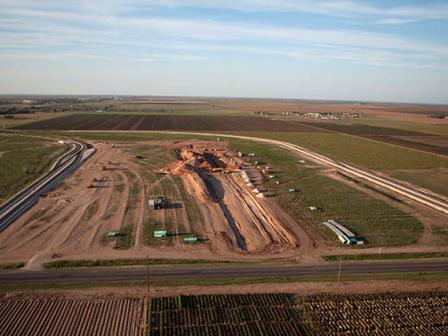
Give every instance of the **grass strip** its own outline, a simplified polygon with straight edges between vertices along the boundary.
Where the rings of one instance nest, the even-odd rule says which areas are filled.
[[[193,259],[169,259],[152,258],[148,259],[121,259],[99,260],[64,260],[49,262],[44,264],[45,268],[55,269],[68,268],[77,268],[100,267],[128,266],[149,265],[169,265],[176,264],[176,265],[183,264],[210,264],[233,263],[237,263],[237,262],[221,260]]]
[[[337,261],[341,259],[350,261],[377,260],[407,259],[424,258],[448,258],[448,252],[423,252],[419,253],[393,253],[369,254],[347,255],[332,255],[322,257],[326,261]]]
[[[12,263],[0,264],[0,270],[6,270],[22,268],[25,264],[26,263],[20,262],[15,262],[17,263]]]

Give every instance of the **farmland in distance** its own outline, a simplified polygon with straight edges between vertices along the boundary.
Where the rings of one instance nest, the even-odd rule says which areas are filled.
[[[160,130],[193,131],[264,131],[291,132],[324,132],[308,126],[295,123],[291,123],[277,120],[271,120],[259,117],[250,117],[242,116],[238,117],[218,116],[195,116],[143,115],[95,115],[75,114],[67,116],[41,121],[20,126],[17,128],[25,130],[139,130],[143,131]]]

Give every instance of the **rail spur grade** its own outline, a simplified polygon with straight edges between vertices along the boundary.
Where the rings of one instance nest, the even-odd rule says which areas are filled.
[[[71,140],[67,140],[72,146],[69,151],[63,154],[53,165],[49,172],[48,172],[14,195],[0,206],[0,232],[5,229],[37,202],[40,197],[54,188],[68,175],[78,168],[87,157],[86,153],[88,150],[86,144]],[[93,153],[95,149],[90,149],[89,155]]]
[[[225,137],[261,142],[277,146],[308,157],[316,161],[333,167],[348,174],[368,181],[380,187],[390,190],[416,202],[448,215],[448,201],[439,197],[439,196],[401,183],[388,177],[383,177],[366,170],[361,169],[353,166],[330,158],[294,144],[276,140],[256,137],[244,136],[227,134],[195,132],[182,132],[164,131],[159,133],[184,134]]]
[[[21,335],[28,335],[45,336],[56,335],[73,336],[108,335],[144,336],[146,328],[146,300],[135,298],[77,298],[34,296],[4,297],[0,299],[0,336]]]

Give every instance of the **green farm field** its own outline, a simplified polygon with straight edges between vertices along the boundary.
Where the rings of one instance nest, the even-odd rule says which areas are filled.
[[[244,134],[252,136],[275,139],[295,144],[329,156],[335,159],[351,163],[366,168],[376,170],[413,169],[427,169],[444,167],[448,167],[448,159],[431,154],[422,152],[393,145],[343,134],[327,133],[297,133],[285,132],[281,133],[261,132],[250,132]]]
[[[43,174],[51,165],[68,147],[58,145],[49,140],[27,136],[0,135],[0,200],[5,199],[12,195]]]
[[[285,133],[253,132],[243,134],[246,135],[268,138],[289,142],[309,149],[328,156],[332,158],[356,165],[360,167],[377,171],[441,194],[447,196],[448,194],[444,181],[447,179],[446,171],[448,167],[448,158],[425,152],[385,143],[344,134],[330,133]],[[241,135],[241,133],[233,133]]]
[[[231,146],[236,150],[256,153],[256,160],[272,167],[280,184],[276,184],[272,181],[267,186],[276,193],[275,199],[292,217],[300,221],[305,215],[313,224],[311,230],[318,234],[335,239],[321,223],[331,218],[338,220],[353,231],[367,240],[370,246],[382,245],[386,246],[403,245],[411,244],[417,241],[423,230],[421,223],[416,219],[385,203],[353,189],[338,181],[326,176],[322,169],[308,163],[300,163],[298,159],[285,150],[253,142],[234,140],[230,140]],[[312,212],[307,209],[311,206],[321,208],[322,211]],[[288,192],[289,188],[294,188],[298,192],[292,193]]]

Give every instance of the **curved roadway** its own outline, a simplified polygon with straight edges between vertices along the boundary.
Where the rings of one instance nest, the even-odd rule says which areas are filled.
[[[53,165],[49,172],[45,174],[17,193],[0,206],[0,232],[7,228],[10,225],[37,202],[39,198],[59,184],[65,177],[76,169],[82,162],[85,158],[84,154],[87,148],[85,144],[76,141],[68,140],[66,141],[72,145],[70,150],[63,154]]]

